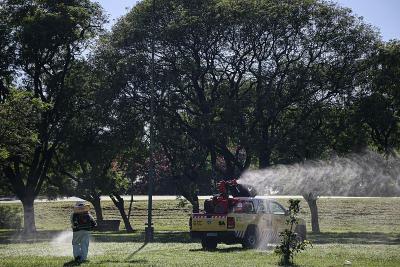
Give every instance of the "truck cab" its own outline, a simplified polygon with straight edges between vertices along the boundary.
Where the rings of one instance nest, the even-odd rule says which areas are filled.
[[[218,243],[233,244],[241,244],[245,248],[255,248],[261,245],[265,245],[278,242],[280,240],[279,233],[288,227],[286,221],[288,214],[286,208],[276,201],[265,197],[257,196],[253,197],[228,197],[226,210],[215,209],[210,212],[210,208],[206,208],[204,213],[193,213],[190,218],[189,222],[191,238],[201,240],[202,247],[207,250],[215,249]],[[305,240],[306,236],[306,226],[304,220],[300,219],[295,230],[299,239]],[[211,202],[206,200],[205,206],[209,206]]]

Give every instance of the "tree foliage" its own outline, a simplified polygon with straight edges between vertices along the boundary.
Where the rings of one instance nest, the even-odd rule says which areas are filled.
[[[92,3],[88,0],[82,1],[57,1],[35,0],[28,1],[14,0],[7,0],[2,3],[0,11],[3,24],[7,25],[7,42],[2,42],[1,50],[7,51],[13,47],[13,60],[1,68],[10,72],[0,72],[3,86],[11,79],[17,90],[30,92],[34,98],[38,99],[49,107],[37,113],[38,119],[32,126],[36,141],[32,150],[23,152],[27,155],[27,160],[23,161],[18,155],[10,155],[1,165],[2,171],[11,184],[14,192],[22,202],[24,206],[24,227],[27,232],[35,232],[33,201],[39,193],[47,176],[52,158],[55,152],[65,139],[65,127],[71,119],[80,109],[77,92],[79,88],[71,87],[66,81],[74,62],[84,51],[100,30],[103,19],[99,5]]]
[[[265,168],[280,164],[290,164],[362,151],[367,146],[388,154],[398,148],[399,72],[400,52],[398,40],[382,44],[376,32],[348,9],[324,0],[207,0],[203,1],[167,0],[158,2],[153,12],[152,0],[141,1],[108,32],[98,38],[104,18],[100,6],[90,1],[6,0],[0,7],[0,157],[0,179],[10,182],[2,191],[12,190],[23,202],[26,214],[33,214],[33,200],[43,189],[43,184],[59,187],[66,194],[77,194],[97,204],[101,194],[112,194],[120,207],[119,194],[134,191],[134,187],[146,188],[148,173],[149,123],[154,121],[157,166],[156,175],[158,187],[184,196],[196,206],[198,191],[216,179],[236,178],[249,168]],[[155,49],[155,92],[152,92],[152,45]],[[155,102],[155,117],[150,114],[151,100]],[[24,220],[34,225],[31,215]],[[313,191],[302,191],[306,197]]]
[[[359,119],[368,126],[371,138],[378,149],[387,155],[393,155],[395,150],[399,145],[399,112],[400,96],[399,92],[400,86],[400,42],[394,40],[380,46],[376,54],[371,57],[367,63],[371,66],[369,80],[366,86],[366,93],[359,101]]]
[[[215,171],[221,171],[224,177],[234,177],[250,166],[257,165],[262,168],[286,161],[289,153],[294,161],[316,156],[330,144],[326,134],[314,135],[326,128],[324,117],[319,115],[322,108],[325,114],[333,113],[356,95],[357,77],[362,76],[366,68],[361,62],[375,51],[377,34],[348,10],[323,1],[205,1],[197,2],[172,0],[159,3],[156,8],[156,31],[152,34],[151,21],[151,1],[142,1],[114,27],[110,41],[124,64],[139,65],[144,67],[130,69],[131,76],[128,90],[149,99],[150,51],[152,38],[155,38],[156,61],[157,115],[174,122],[173,127],[158,126],[158,131],[181,131],[209,153],[209,161]],[[224,160],[225,170],[219,170],[217,164],[218,156]],[[285,144],[296,150],[287,152]],[[311,142],[315,138],[319,138],[320,142]]]

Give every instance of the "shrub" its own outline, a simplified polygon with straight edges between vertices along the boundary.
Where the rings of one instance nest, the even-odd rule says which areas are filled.
[[[308,245],[312,246],[311,242],[307,240],[301,240],[294,231],[298,223],[298,219],[297,216],[299,212],[300,208],[299,206],[300,200],[289,199],[289,205],[288,217],[285,223],[288,225],[288,229],[286,229],[278,235],[281,237],[281,243],[275,248],[275,252],[281,256],[280,264],[286,266],[293,264],[294,255],[306,249]]]
[[[176,200],[177,199],[178,200],[177,207],[180,208],[185,208],[189,203],[185,198],[181,196],[177,196]]]
[[[21,211],[18,207],[14,207],[7,205],[2,205],[4,206],[0,206],[0,228],[3,229],[20,229],[22,226],[22,218]]]

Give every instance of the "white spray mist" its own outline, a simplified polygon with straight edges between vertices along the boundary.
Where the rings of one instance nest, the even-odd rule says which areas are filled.
[[[63,244],[71,244],[73,235],[72,231],[64,231],[60,233],[59,234],[52,238],[51,243],[52,245]]]
[[[240,177],[239,182],[243,184],[249,184],[253,186],[257,189],[259,194],[265,194],[302,195],[311,193],[321,196],[400,196],[400,159],[397,157],[390,157],[387,159],[378,153],[369,151],[359,154],[351,154],[345,157],[333,157],[325,161],[306,161],[301,163],[290,165],[278,165],[267,169],[259,170],[251,170],[247,171]]]
[[[312,199],[316,199],[320,196],[400,196],[400,158],[393,156],[387,159],[378,153],[370,151],[358,154],[351,154],[345,157],[333,157],[328,160],[322,161],[306,161],[301,163],[290,165],[280,165],[261,170],[247,170],[239,179],[239,183],[252,185],[257,191],[259,195],[267,194],[296,195],[301,195]],[[271,248],[272,243],[277,241],[276,233],[270,232],[267,236],[263,236],[260,244],[260,248]]]
[[[50,246],[52,247],[52,255],[67,256],[72,256],[72,242],[73,234],[72,230],[65,230],[54,236],[50,242]],[[102,249],[100,249],[94,240],[91,235],[90,239],[90,243],[89,250],[90,255],[97,255],[102,254],[104,253]]]
[[[63,231],[55,236],[54,236],[50,242],[54,255],[64,256],[68,256],[71,255],[72,257],[72,240],[73,234],[71,230],[65,230],[67,231]]]

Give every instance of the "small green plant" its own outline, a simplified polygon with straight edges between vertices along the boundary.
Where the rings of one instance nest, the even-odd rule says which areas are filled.
[[[289,204],[288,217],[286,221],[288,228],[279,234],[280,238],[281,236],[281,241],[279,245],[275,248],[275,253],[279,254],[281,257],[280,261],[280,265],[291,266],[293,262],[295,254],[305,250],[307,246],[312,246],[311,242],[307,240],[302,240],[295,231],[298,221],[297,215],[298,215],[300,208],[299,204],[300,200],[289,199]]]
[[[22,220],[21,211],[18,207],[6,206],[0,206],[0,229],[20,229],[22,226]]]

